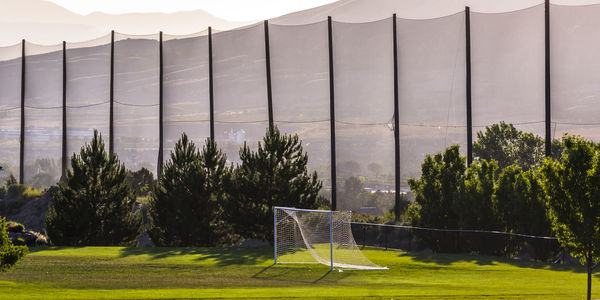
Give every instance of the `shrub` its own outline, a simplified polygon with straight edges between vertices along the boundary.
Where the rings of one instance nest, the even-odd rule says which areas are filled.
[[[16,179],[12,173],[11,173],[6,182],[6,185],[7,187],[13,185],[18,184],[17,180]]]
[[[5,218],[0,217],[0,271],[4,272],[10,270],[28,251],[27,246],[17,246],[12,243],[8,237]]]
[[[108,155],[105,150],[104,143],[98,132],[94,129],[94,136],[90,143],[83,146],[79,155],[74,154],[71,159],[71,169],[67,170],[65,179],[59,183],[57,188],[52,190],[53,202],[49,209],[46,221],[48,236],[52,244],[73,246],[90,245],[121,245],[133,242],[140,232],[141,226],[141,215],[133,212],[135,197],[129,184],[126,180],[126,170],[115,155]]]
[[[6,200],[14,200],[20,202],[24,202],[33,198],[41,196],[43,191],[38,189],[34,189],[20,184],[15,184],[8,186],[7,191],[5,197]]]
[[[26,229],[24,225],[20,223],[12,221],[8,221],[7,224],[7,230],[8,232],[23,233],[27,230]]]

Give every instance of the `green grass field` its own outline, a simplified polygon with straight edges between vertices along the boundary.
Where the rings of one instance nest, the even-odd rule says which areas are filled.
[[[82,248],[50,248],[32,251],[12,272],[0,274],[0,299],[97,298],[316,298],[322,297],[339,298],[383,298],[387,299],[418,298],[451,299],[464,298],[583,299],[586,292],[586,275],[583,267],[508,260],[478,256],[411,253],[370,249],[363,252],[378,265],[390,267],[390,271],[358,271],[330,272],[328,267],[323,265],[273,265],[271,248],[137,248],[107,247],[86,247]],[[593,296],[600,297],[600,279],[595,275]]]

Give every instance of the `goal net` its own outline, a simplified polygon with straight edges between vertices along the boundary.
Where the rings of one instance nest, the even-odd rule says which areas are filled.
[[[275,258],[275,264],[287,264],[320,263],[329,266],[333,269],[384,270],[389,269],[375,264],[365,257],[357,245],[352,234],[350,225],[351,211],[334,211],[301,209],[282,207],[275,207],[274,222],[275,228],[274,232]]]

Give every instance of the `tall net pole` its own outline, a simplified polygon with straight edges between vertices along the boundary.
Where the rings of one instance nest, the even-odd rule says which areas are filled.
[[[330,270],[333,270],[333,228],[333,211],[330,211],[329,214],[329,224],[330,242]]]

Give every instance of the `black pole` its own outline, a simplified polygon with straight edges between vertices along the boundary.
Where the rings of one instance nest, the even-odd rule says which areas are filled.
[[[337,189],[336,178],[336,159],[335,136],[335,121],[334,88],[334,80],[333,57],[332,25],[332,21],[331,16],[328,16],[328,40],[329,62],[329,72],[330,94],[330,121],[331,163],[331,183],[332,187],[331,204],[331,210],[336,210],[337,206],[337,200],[336,193]]]
[[[19,174],[19,183],[22,184],[24,183],[24,155],[25,133],[25,74],[26,70],[25,66],[26,62],[25,49],[25,39],[22,40],[21,75],[21,109],[20,132],[20,151]]]
[[[214,131],[214,101],[213,78],[213,68],[212,45],[212,31],[211,27],[208,27],[208,53],[209,63],[208,61],[209,67],[209,87],[210,121],[210,137],[213,142],[215,138]]]
[[[66,48],[66,43],[67,42],[63,41],[63,70],[62,74],[63,78],[62,93],[62,163],[61,168],[62,172],[61,175],[61,179],[64,179],[67,166],[67,123],[66,97],[67,91],[66,92],[67,80],[67,71]]]
[[[159,148],[157,168],[157,174],[159,177],[162,173],[163,165],[163,152],[164,148],[163,141],[163,34],[161,30],[159,33]]]
[[[552,139],[551,132],[551,100],[550,77],[550,0],[545,0],[545,153],[547,157],[551,156],[551,143]]]
[[[111,33],[111,47],[110,70],[110,101],[109,124],[109,153],[111,156],[114,152],[114,113],[113,115],[114,107],[114,29]]]
[[[397,35],[397,25],[396,14],[393,14],[393,51],[394,73],[393,79],[394,81],[394,129],[395,151],[395,203],[394,212],[396,221],[399,221],[400,213],[400,192],[401,184],[400,161],[400,147],[399,124],[399,101],[398,78]]]
[[[467,165],[471,164],[473,160],[472,147],[472,107],[471,78],[471,49],[470,26],[470,7],[466,6],[465,9],[465,30],[466,52],[466,107],[467,129]]]
[[[269,128],[273,127],[274,122],[273,117],[272,91],[271,82],[271,77],[270,54],[269,30],[268,20],[264,20],[265,47],[266,72],[268,107]]]
[[[363,231],[363,248],[365,248],[366,244],[366,225],[364,224],[362,225]]]

